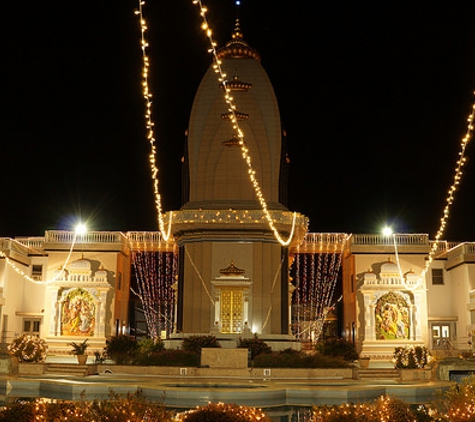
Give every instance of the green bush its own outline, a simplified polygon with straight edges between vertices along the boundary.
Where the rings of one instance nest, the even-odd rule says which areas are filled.
[[[239,338],[237,346],[239,348],[245,348],[249,350],[251,355],[251,359],[253,359],[257,356],[263,353],[271,353],[272,349],[263,340],[258,338],[255,334],[253,338]]]
[[[36,336],[24,334],[15,338],[8,346],[8,351],[11,355],[16,357],[21,362],[43,362],[46,358],[48,347],[45,341]]]
[[[137,363],[142,365],[159,366],[189,367],[197,367],[199,364],[200,358],[198,354],[194,352],[190,351],[176,349],[174,350],[163,350],[159,352],[154,352],[150,354],[147,358]]]
[[[346,361],[353,361],[358,359],[358,355],[355,344],[351,342],[341,338],[331,338],[319,341],[316,346],[316,350],[323,355],[330,356],[341,356]]]
[[[182,342],[182,349],[188,351],[194,352],[200,355],[202,348],[220,348],[221,346],[219,342],[214,335],[196,335],[194,336],[185,337]]]
[[[273,352],[269,354],[259,354],[253,361],[253,367],[260,368],[338,368],[347,367],[347,364],[336,358],[331,356],[320,355],[315,353],[309,354],[292,350],[293,351],[285,350],[287,351]]]
[[[409,346],[405,347],[396,347],[394,353],[394,358],[393,360],[396,368],[409,369],[423,369],[428,362],[429,356],[429,352],[427,348],[423,346],[417,346],[415,347]]]
[[[138,348],[138,344],[136,340],[128,336],[124,335],[120,335],[118,336],[112,337],[106,341],[106,346],[105,350],[108,357],[109,357],[117,364],[128,364],[133,361],[137,354]]]
[[[137,350],[134,356],[132,364],[143,365],[151,365],[150,360],[149,360],[152,355],[161,352],[165,349],[164,343],[160,340],[156,341],[154,339],[146,338],[139,341],[137,346]]]

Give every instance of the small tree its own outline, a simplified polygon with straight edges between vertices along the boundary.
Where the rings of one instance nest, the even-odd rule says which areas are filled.
[[[136,340],[128,336],[124,335],[120,335],[118,336],[112,337],[106,341],[106,354],[117,364],[126,364],[130,363],[136,355],[138,347]]]
[[[251,361],[257,356],[263,353],[271,353],[272,349],[263,340],[258,338],[256,334],[251,338],[239,338],[237,346],[239,348],[246,348],[250,351],[251,357]]]
[[[334,337],[320,341],[316,344],[316,350],[320,353],[324,355],[333,356],[342,356],[345,361],[352,361],[358,359],[358,355],[355,344],[351,342],[341,338]]]
[[[190,336],[183,339],[182,345],[182,349],[185,350],[194,352],[200,355],[202,348],[220,348],[221,346],[219,342],[214,335],[196,335],[194,336]]]

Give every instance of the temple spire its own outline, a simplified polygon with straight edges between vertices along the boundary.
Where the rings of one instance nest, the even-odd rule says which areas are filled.
[[[251,58],[260,61],[260,54],[245,41],[241,30],[239,18],[236,18],[235,25],[232,35],[231,40],[226,43],[225,47],[218,49],[217,53],[218,59],[229,58]]]

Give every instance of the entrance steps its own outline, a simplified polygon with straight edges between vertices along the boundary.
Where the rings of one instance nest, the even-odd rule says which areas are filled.
[[[398,369],[386,368],[372,368],[370,369],[359,369],[357,372],[357,379],[362,380],[396,380],[396,381],[400,380],[400,372]]]
[[[47,365],[45,369],[45,373],[52,375],[52,374],[59,375],[59,374],[67,376],[83,377],[97,373],[97,365],[91,365],[83,364],[85,365],[75,364],[56,363],[52,363]]]

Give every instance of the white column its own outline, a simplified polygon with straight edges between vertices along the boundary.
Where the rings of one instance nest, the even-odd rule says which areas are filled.
[[[58,287],[51,289],[50,294],[51,302],[50,321],[49,332],[48,337],[53,337],[61,334],[57,332],[60,330],[61,312],[62,308],[59,304],[58,299],[58,292],[59,288]]]
[[[374,332],[374,307],[371,303],[370,299],[371,295],[369,294],[364,294],[364,299],[363,303],[364,307],[364,318],[365,340],[374,340],[375,335]]]
[[[248,322],[249,310],[249,299],[248,294],[246,294],[244,295],[243,312],[243,317],[244,321],[242,322]]]
[[[96,324],[94,332],[94,337],[105,337],[106,322],[105,320],[107,304],[107,290],[102,290],[99,292],[100,300],[95,302],[96,306]]]
[[[416,332],[414,322],[414,308],[413,304],[409,304],[409,315],[410,319],[409,324],[410,322],[409,335],[409,339],[412,340],[416,340]]]
[[[215,309],[214,324],[220,326],[221,323],[220,318],[220,290],[216,291],[218,292],[217,296],[215,298]]]

